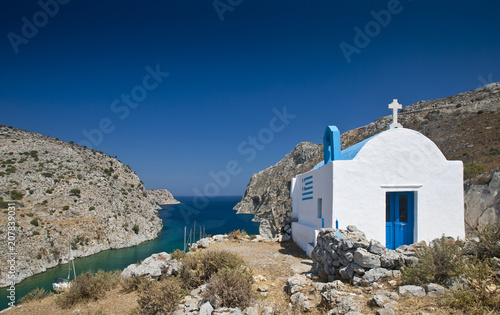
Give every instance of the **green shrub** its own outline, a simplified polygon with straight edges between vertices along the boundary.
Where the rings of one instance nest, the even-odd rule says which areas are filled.
[[[0,197],[0,208],[8,208],[8,202],[5,202],[3,198],[4,197]]]
[[[15,190],[13,190],[10,192],[10,196],[12,200],[20,200],[22,199],[24,195],[20,192]]]
[[[110,272],[106,272],[99,270],[96,274],[89,271],[86,272],[77,276],[76,281],[73,281],[69,290],[59,295],[56,300],[56,304],[60,307],[64,309],[70,308],[74,305],[81,302],[96,301],[105,296],[106,292],[114,288],[120,281],[120,271]]]
[[[238,307],[244,309],[249,306],[253,299],[253,294],[252,290],[253,278],[251,273],[244,268],[241,267],[237,269],[231,269],[225,268],[220,270],[210,278],[204,291],[204,298],[209,301],[214,308],[225,307],[233,308]]]
[[[467,179],[480,175],[488,171],[488,169],[487,165],[479,163],[469,162],[464,165],[464,177]]]
[[[131,229],[137,234],[138,234],[140,229],[139,225],[138,224],[134,224],[133,228]]]
[[[172,314],[175,310],[181,300],[188,292],[183,286],[183,285],[179,278],[175,277],[170,277],[161,281],[146,281],[141,284],[138,289],[138,294],[139,314],[151,315],[160,314]]]
[[[42,203],[42,205],[47,205],[48,204],[48,200],[44,200]]]
[[[443,284],[448,278],[461,275],[464,271],[465,265],[463,258],[462,243],[443,236],[439,239],[432,240],[429,246],[426,245],[420,248],[417,253],[418,262],[412,265],[405,266],[402,271],[403,281],[408,284],[424,285],[431,282]]]
[[[93,206],[89,207],[89,211],[95,210],[95,208],[96,207]]]
[[[64,205],[66,206],[63,206],[62,210],[64,211],[69,210],[70,206],[69,208],[69,205]]]
[[[500,222],[488,224],[483,230],[477,233],[478,241],[472,241],[472,245],[474,253],[480,258],[483,259],[487,258],[500,257]]]
[[[36,219],[34,219],[30,221],[30,225],[31,224],[37,227],[39,226],[38,220]]]
[[[46,192],[48,194],[52,194],[53,190],[54,189],[47,189]]]
[[[34,230],[33,235],[40,235],[40,232],[39,231],[35,231]]]
[[[42,288],[36,288],[28,293],[19,300],[20,303],[23,304],[32,301],[36,301],[44,299],[44,298],[49,296],[53,294],[52,293]]]
[[[34,215],[34,214],[30,212],[30,213],[25,214],[29,217],[33,217]]]
[[[80,189],[75,188],[70,190],[70,195],[74,195],[75,196],[80,197],[81,192]]]
[[[45,172],[41,174],[43,176],[47,178],[49,178],[53,177],[53,173],[47,172]]]

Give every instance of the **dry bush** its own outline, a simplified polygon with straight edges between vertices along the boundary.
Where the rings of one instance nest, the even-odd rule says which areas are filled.
[[[142,282],[138,289],[138,302],[139,306],[138,313],[146,315],[165,314],[172,314],[175,310],[180,301],[188,292],[184,287],[180,278],[176,277],[170,277],[160,281],[150,281],[150,280]]]
[[[209,301],[214,308],[225,307],[233,308],[238,307],[243,310],[250,305],[253,299],[252,285],[254,280],[251,273],[244,268],[241,267],[236,269],[231,269],[225,268],[220,270],[210,278],[204,291],[204,298]]]
[[[120,271],[110,272],[105,272],[100,270],[95,274],[90,271],[77,276],[76,280],[71,282],[72,284],[69,290],[60,294],[55,301],[57,305],[64,309],[70,308],[77,303],[100,299],[110,290],[120,283]]]
[[[41,300],[48,296],[52,295],[52,293],[42,288],[36,288],[28,293],[18,301],[21,303],[26,303],[32,301],[36,301]]]
[[[464,271],[465,266],[465,262],[463,258],[462,242],[443,236],[441,238],[431,241],[430,245],[421,247],[417,253],[418,262],[412,265],[405,266],[402,271],[403,275],[403,281],[408,284],[423,285],[431,282],[443,284],[448,278],[461,275]]]
[[[185,256],[182,262],[181,278],[183,279],[187,287],[191,288],[195,288],[203,284],[210,279],[210,277],[223,268],[234,269],[243,265],[243,260],[234,254],[226,251],[202,251],[194,253]]]
[[[174,259],[180,261],[186,256],[186,253],[184,251],[177,249],[175,251],[170,254],[172,259]]]
[[[471,257],[468,261],[464,276],[471,283],[468,287],[456,291],[452,291],[442,300],[442,304],[451,307],[457,308],[462,310],[468,314],[498,314],[500,311],[500,285],[498,277],[489,259],[483,260],[477,257]]]
[[[247,236],[248,236],[247,232],[243,230],[238,230],[240,229],[233,231],[228,234],[228,238],[231,240],[238,240]]]
[[[142,283],[149,280],[142,277],[122,277],[120,283],[122,290],[120,290],[124,293],[128,293],[139,290],[138,289]]]
[[[500,222],[488,224],[482,231],[477,232],[478,241],[472,241],[473,250],[477,256],[483,259],[486,258],[500,257]]]

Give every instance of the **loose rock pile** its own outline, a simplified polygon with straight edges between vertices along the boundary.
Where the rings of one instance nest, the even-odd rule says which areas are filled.
[[[379,281],[384,278],[389,277],[398,277],[402,274],[400,270],[404,264],[412,264],[416,262],[415,251],[420,245],[416,244],[409,246],[402,246],[395,250],[390,250],[386,248],[379,242],[375,240],[368,241],[363,233],[354,226],[348,226],[347,230],[327,229],[320,230],[317,241],[317,245],[312,253],[312,257],[314,264],[313,272],[317,274],[322,278],[331,281],[338,279],[351,281],[356,285],[363,285],[367,286]]]

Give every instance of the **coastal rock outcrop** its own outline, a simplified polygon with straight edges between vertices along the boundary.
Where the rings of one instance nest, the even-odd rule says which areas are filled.
[[[15,258],[16,266],[16,276],[13,282],[18,283],[25,278],[67,261],[70,245],[73,257],[89,256],[104,250],[134,246],[148,240],[154,239],[162,228],[162,221],[158,216],[159,204],[177,202],[167,190],[150,191],[145,189],[142,182],[129,166],[106,154],[74,144],[38,134],[0,125],[0,209],[0,225],[6,226],[9,221],[15,221],[16,228],[10,236],[6,229],[0,233],[0,241],[6,245],[9,236],[15,241],[14,256],[5,245],[0,248],[0,286],[9,285],[9,279],[5,273],[8,268],[8,259]],[[13,204],[12,212],[8,210],[9,203]]]
[[[294,149],[275,165],[253,175],[247,187],[241,202],[233,208],[240,213],[254,214],[254,220],[261,223],[260,234],[266,238],[273,238],[280,232],[285,224],[285,219],[291,215],[292,205],[290,194],[290,184],[292,179],[298,174],[305,172],[309,170],[322,160],[323,156],[322,151],[322,145],[318,145],[310,142],[301,142]]]

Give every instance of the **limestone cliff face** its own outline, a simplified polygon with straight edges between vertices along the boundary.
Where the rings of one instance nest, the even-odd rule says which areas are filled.
[[[180,203],[178,202],[168,190],[164,189],[157,189],[153,190],[147,190],[148,198],[153,202],[159,205],[176,204]]]
[[[498,135],[500,116],[500,83],[494,83],[479,89],[432,101],[421,101],[403,108],[398,118],[399,122],[406,128],[417,130],[433,140],[448,160],[462,160],[464,164],[464,173],[469,196],[466,195],[466,223],[469,232],[484,225],[485,220],[500,220],[500,211],[498,207],[498,185],[493,172],[500,170],[500,139]],[[322,146],[311,143],[301,143],[289,154],[278,163],[252,176],[242,200],[235,208],[240,213],[255,213],[255,220],[261,222],[261,232],[264,236],[271,237],[282,231],[284,224],[284,218],[291,214],[291,199],[289,195],[289,187],[290,179],[310,169],[323,159]],[[392,120],[391,116],[385,116],[365,126],[345,132],[341,136],[341,145],[344,149],[387,129]],[[492,178],[492,183],[488,184]]]
[[[474,231],[482,229],[490,223],[496,222],[500,221],[500,172],[495,172],[492,176],[490,182],[487,184],[482,184],[472,185],[467,189],[464,197],[465,209],[466,227],[468,234],[474,233]]]
[[[0,204],[1,210],[0,225],[5,227],[11,216],[6,208],[8,200],[16,202],[14,219],[16,223],[15,247],[18,276],[16,282],[68,260],[68,242],[71,243],[73,257],[87,256],[104,250],[133,246],[157,237],[157,233],[162,229],[162,222],[158,215],[159,204],[173,203],[177,202],[167,190],[147,191],[140,180],[130,167],[105,154],[38,134],[0,125]],[[7,231],[3,228],[0,237],[0,286],[7,286]]]
[[[302,142],[295,147],[295,149],[288,154],[280,161],[275,165],[268,168],[252,176],[241,202],[236,205],[234,209],[241,213],[245,213],[254,214],[254,220],[261,222],[260,231],[262,236],[269,238],[273,237],[283,227],[286,216],[291,215],[292,207],[292,202],[290,197],[290,187],[291,179],[298,174],[308,171],[323,159],[322,146],[308,142]]]

